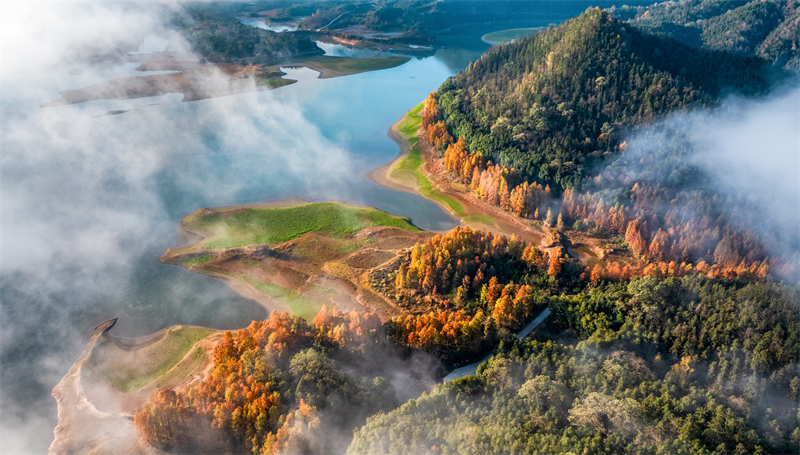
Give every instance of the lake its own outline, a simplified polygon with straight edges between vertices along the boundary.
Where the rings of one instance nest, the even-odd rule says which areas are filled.
[[[366,179],[366,172],[392,161],[399,148],[386,134],[390,125],[490,46],[479,39],[488,32],[512,28],[548,26],[574,16],[597,2],[543,2],[543,14],[536,20],[498,24],[476,24],[451,29],[439,36],[437,53],[391,69],[331,79],[316,79],[317,73],[307,69],[286,69],[287,77],[300,82],[280,89],[185,103],[176,94],[131,100],[103,100],[44,109],[38,106],[58,98],[58,92],[117,78],[148,74],[135,71],[136,63],[112,64],[69,73],[80,64],[67,65],[50,72],[5,82],[2,97],[3,130],[2,187],[3,266],[0,281],[2,328],[2,422],[6,447],[46,453],[57,421],[56,406],[49,392],[79,355],[93,327],[110,318],[120,318],[111,333],[120,336],[141,336],[178,323],[232,330],[267,316],[263,307],[232,292],[224,282],[158,262],[158,256],[175,243],[178,220],[197,208],[252,203],[294,196],[315,200],[338,200],[371,206],[409,218],[422,229],[443,230],[456,226],[455,220],[437,205],[418,196],[377,186]],[[320,43],[328,55],[373,56],[376,52]],[[143,43],[138,52],[151,52],[163,44],[156,36]],[[104,115],[111,111],[128,111],[119,115]]]

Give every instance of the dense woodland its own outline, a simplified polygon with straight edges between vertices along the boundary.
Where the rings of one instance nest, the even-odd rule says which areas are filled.
[[[598,163],[619,151],[621,133],[628,127],[648,123],[674,110],[715,105],[721,95],[733,91],[749,94],[760,93],[770,85],[776,75],[770,64],[758,58],[692,48],[670,39],[643,33],[599,10],[590,10],[576,18],[516,43],[495,47],[483,54],[480,59],[442,85],[436,95],[442,122],[453,137],[464,138],[468,151],[481,153],[493,162],[520,171],[525,180],[550,186],[557,195],[565,188],[579,188]]]
[[[755,83],[747,91],[768,87],[773,70],[761,59],[691,49],[666,39],[657,47],[658,38],[633,31],[596,9],[557,28],[488,53],[427,98],[422,124],[427,141],[441,152],[441,163],[453,179],[480,199],[522,217],[542,221],[544,225],[581,231],[611,241],[641,261],[630,263],[602,262],[592,268],[592,278],[626,279],[637,276],[681,276],[699,273],[710,277],[737,276],[763,277],[770,271],[786,277],[795,276],[794,258],[770,257],[764,238],[775,251],[786,250],[787,236],[770,230],[757,220],[764,214],[739,202],[738,195],[722,195],[713,190],[713,183],[697,186],[698,182],[711,182],[702,170],[685,164],[683,158],[697,147],[677,130],[643,128],[647,123],[672,110],[716,103],[725,90],[744,90],[748,80]],[[556,104],[557,122],[544,106],[554,107],[565,74],[547,77],[563,52],[564,71],[577,81],[576,68],[589,68],[603,61],[589,55],[609,56],[607,45],[593,53],[578,56],[561,51],[575,47],[575,42],[590,48],[587,37],[604,38],[619,48],[643,49],[637,43],[648,43],[654,55],[706,56],[718,64],[704,76],[682,68],[676,77],[650,66],[633,66],[628,78],[618,76],[611,86],[650,79],[654,83],[623,95],[619,103],[604,104],[594,96],[608,97],[606,76],[599,76],[584,99]],[[649,142],[661,145],[630,157],[621,135],[637,124],[638,144]],[[751,78],[731,72],[736,63],[752,68]],[[574,119],[585,119],[577,124],[598,129],[596,138],[575,126]],[[682,90],[665,90],[664,84],[685,84]],[[532,104],[532,108],[523,118],[513,114]],[[603,169],[600,162],[614,156],[614,162]],[[582,93],[580,88],[569,90],[573,100]],[[561,192],[559,204],[551,203],[555,192]],[[521,67],[526,60],[540,66]],[[669,44],[678,51],[660,51]],[[760,237],[748,229],[758,227]],[[610,61],[619,69],[620,59]],[[641,77],[636,68],[646,69]],[[728,221],[734,214],[738,223]],[[593,72],[587,81],[601,73]],[[588,151],[602,146],[605,150]]]
[[[293,55],[322,53],[321,49],[307,37],[294,33],[276,33],[271,31],[245,25],[235,18],[223,13],[212,7],[201,5],[191,5],[183,8],[182,14],[176,16],[172,23],[190,44],[193,50],[209,62],[220,63],[246,63],[271,64]]]
[[[422,335],[437,324],[425,326],[427,315],[395,319],[382,325],[372,315],[340,314],[323,309],[310,326],[301,319],[273,313],[272,318],[226,336],[215,349],[212,375],[186,391],[158,390],[134,419],[147,443],[173,452],[254,453],[330,453],[336,442],[348,444],[350,429],[366,424],[356,431],[347,453],[560,453],[574,451],[597,453],[800,453],[800,297],[796,288],[773,283],[688,276],[659,279],[652,277],[584,283],[577,294],[555,294],[544,297],[553,314],[533,341],[502,336],[495,357],[480,366],[476,375],[437,386],[432,393],[400,405],[390,384],[370,370],[368,356],[376,356],[390,368],[399,352],[386,349],[387,338],[405,344],[395,336],[399,325],[414,320]],[[439,338],[451,331],[482,341],[497,342],[496,336],[469,322],[459,325],[460,310],[448,312]],[[481,294],[496,293],[495,309],[511,294],[485,285]],[[458,350],[449,344],[441,349]]]
[[[457,227],[448,233],[434,236],[423,244],[418,244],[391,265],[386,276],[388,286],[381,290],[393,300],[402,302],[410,314],[390,320],[386,325],[388,337],[400,344],[420,349],[440,357],[448,364],[456,364],[474,359],[493,348],[499,340],[518,330],[542,310],[545,297],[560,285],[559,279],[568,281],[566,273],[561,273],[563,268],[572,268],[575,275],[581,273],[576,264],[556,257],[551,259],[531,243],[486,232]],[[387,270],[379,270],[379,274],[386,274]],[[419,307],[428,311],[418,311]]]
[[[726,0],[683,0],[676,2],[666,2],[645,6],[613,8],[609,10],[619,19],[627,21],[639,29],[672,37],[692,46],[760,56],[779,66],[796,71],[800,69],[800,54],[797,49],[800,38],[800,4],[795,0]]]
[[[374,31],[399,31],[406,32],[406,37],[424,38],[434,42],[437,33],[455,25],[474,23],[506,21],[511,17],[518,20],[527,17],[536,18],[553,5],[503,0],[471,0],[467,3],[460,1],[412,0],[385,0],[381,1],[361,0],[359,1],[322,1],[305,4],[286,5],[271,13],[270,20],[276,22],[293,19],[302,21],[297,26],[302,30],[316,30],[322,28],[331,31],[340,31],[352,26],[363,26]],[[255,12],[274,9],[272,2],[257,3],[252,9]]]
[[[551,298],[556,315],[550,330],[566,330],[555,340],[525,340],[502,344],[498,354],[479,368],[478,374],[438,386],[432,394],[407,402],[393,412],[372,416],[356,434],[349,454],[388,453],[452,454],[459,453],[797,453],[800,446],[798,354],[800,347],[800,313],[797,290],[771,284],[743,284],[696,277],[661,280],[647,278],[596,287],[587,294]]]
[[[468,153],[463,137],[454,143],[443,122],[435,122],[441,111],[433,94],[427,100],[422,123],[428,142],[444,150],[442,164],[456,182],[462,184],[478,198],[524,218],[538,220],[561,231],[568,229],[615,241],[640,261],[631,264],[606,261],[596,264],[591,271],[593,281],[602,278],[625,279],[638,276],[679,276],[701,274],[711,277],[747,276],[761,279],[771,270],[786,277],[795,275],[794,258],[771,258],[762,240],[754,232],[741,230],[741,219],[745,216],[752,227],[758,225],[761,213],[741,204],[734,195],[720,196],[712,190],[696,186],[696,182],[710,181],[701,169],[683,164],[683,157],[694,145],[680,140],[680,132],[653,130],[638,141],[664,145],[630,157],[625,154],[586,184],[589,190],[582,193],[566,188],[558,206],[553,206],[550,187],[524,181],[519,172],[486,160],[481,153]],[[762,226],[760,230],[771,238],[773,247],[785,246],[786,236]],[[728,223],[728,213],[735,207],[740,224]]]

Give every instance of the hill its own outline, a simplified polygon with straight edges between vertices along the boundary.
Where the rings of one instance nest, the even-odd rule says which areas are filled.
[[[192,46],[192,50],[211,63],[246,63],[271,64],[295,55],[322,54],[322,50],[308,38],[294,33],[279,33],[242,24],[240,21],[221,12],[212,5],[191,5],[184,8],[172,21],[172,26],[177,29]]]
[[[538,332],[540,339],[516,341],[503,345],[495,356],[478,368],[477,374],[440,385],[430,394],[408,402],[388,413],[373,415],[356,434],[347,454],[462,453],[797,453],[800,431],[796,424],[799,380],[796,374],[798,323],[797,290],[773,284],[754,284],[743,287],[699,277],[661,280],[647,278],[595,288],[585,295],[550,298],[555,317],[546,322],[550,334]]]
[[[799,4],[795,1],[775,0],[731,1],[709,0],[681,0],[654,4],[649,6],[633,6],[613,7],[608,10],[616,17],[628,22],[641,30],[672,37],[692,46],[759,56],[772,62],[777,66],[793,70],[800,70],[800,61],[797,50],[797,43],[800,38],[800,29],[797,25]]]
[[[674,110],[715,105],[723,95],[733,91],[745,94],[758,94],[769,86],[776,73],[769,63],[759,58],[694,48],[672,39],[642,32],[595,8],[563,24],[515,43],[492,48],[466,69],[444,83],[436,95],[444,125],[454,137],[463,137],[470,152],[479,152],[496,163],[521,171],[523,179],[550,185],[556,194],[566,188],[579,187],[598,162],[618,151],[621,131],[627,127],[648,123]]]

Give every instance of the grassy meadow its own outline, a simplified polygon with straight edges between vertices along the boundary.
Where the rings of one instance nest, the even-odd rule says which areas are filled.
[[[195,212],[183,221],[189,226],[211,234],[203,243],[208,249],[220,249],[236,247],[250,244],[286,242],[309,232],[326,232],[339,237],[351,235],[364,228],[380,226],[391,226],[410,231],[419,231],[408,220],[376,209],[351,206],[339,203],[327,202],[307,204],[289,207],[257,207],[247,208],[232,214]]]

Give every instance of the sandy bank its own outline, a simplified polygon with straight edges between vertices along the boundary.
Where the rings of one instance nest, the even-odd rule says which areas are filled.
[[[388,136],[397,143],[400,148],[398,155],[389,163],[368,173],[367,177],[374,183],[396,190],[417,194],[436,203],[458,219],[465,225],[475,229],[482,229],[506,236],[513,234],[528,241],[541,242],[544,234],[530,222],[523,220],[475,198],[463,188],[458,188],[449,181],[439,162],[433,158],[434,150],[419,132],[415,136],[419,138],[418,145],[421,151],[422,163],[418,171],[432,182],[432,189],[460,204],[464,213],[455,213],[451,207],[439,200],[428,197],[422,193],[416,181],[402,180],[391,176],[394,168],[410,151],[411,145],[407,138],[399,130],[399,125],[406,120],[408,112],[389,128]],[[480,218],[487,217],[494,221],[491,225]]]
[[[82,375],[85,362],[89,359],[95,346],[100,339],[115,323],[116,318],[102,324],[95,329],[83,352],[67,373],[52,391],[52,396],[56,399],[58,410],[58,424],[54,430],[55,438],[49,449],[50,454],[79,453],[150,453],[149,449],[140,443],[131,419],[126,416],[101,411],[88,399],[82,384]]]
[[[410,186],[401,181],[394,179],[391,174],[396,165],[407,155],[409,154],[411,145],[407,139],[399,132],[398,128],[401,123],[405,121],[407,114],[403,114],[405,115],[389,127],[387,134],[391,139],[397,143],[400,149],[398,154],[391,162],[368,173],[367,178],[371,181],[380,185],[399,191],[410,192],[408,193],[419,194],[419,189],[417,185]]]
[[[55,438],[49,450],[50,454],[79,453],[128,454],[154,454],[160,452],[142,442],[134,428],[133,415],[157,387],[182,388],[198,382],[207,376],[213,363],[213,349],[223,336],[221,331],[181,326],[172,326],[147,336],[136,338],[116,338],[107,333],[117,320],[113,319],[98,326],[93,332],[82,353],[52,392],[58,404],[58,424],[54,431]],[[176,353],[175,349],[179,349],[174,365],[169,361],[169,368],[138,389],[126,392],[114,386],[105,375],[121,368],[129,368],[133,365],[152,364],[158,356],[168,358]],[[168,333],[183,330],[201,330],[209,335],[204,335],[184,352],[174,344],[165,351],[165,346],[154,350],[154,345],[161,342]]]

